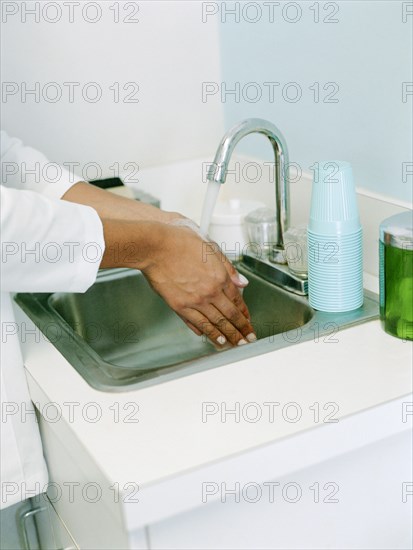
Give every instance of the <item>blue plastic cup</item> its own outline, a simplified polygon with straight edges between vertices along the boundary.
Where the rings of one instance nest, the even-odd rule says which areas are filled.
[[[322,235],[333,235],[353,233],[360,229],[360,223],[353,175],[350,163],[343,161],[321,161],[314,164],[314,176],[311,201],[310,216],[308,228],[313,232]]]
[[[348,162],[338,161],[323,161],[315,164],[310,216],[308,228],[308,272],[309,302],[312,307],[321,311],[332,312],[350,311],[359,308],[363,303],[362,229],[360,223],[355,188],[351,166]]]
[[[361,228],[356,232],[348,235],[326,236],[315,235],[312,231],[308,230],[308,253],[312,260],[312,266],[314,270],[325,269],[335,269],[344,265],[362,265],[362,232]]]

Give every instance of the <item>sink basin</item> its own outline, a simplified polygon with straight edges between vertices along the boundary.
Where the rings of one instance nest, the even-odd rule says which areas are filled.
[[[141,272],[125,269],[101,270],[96,282],[86,293],[18,294],[15,298],[18,304],[85,380],[96,389],[106,391],[125,391],[220,366],[317,337],[333,341],[339,331],[344,327],[378,317],[378,304],[373,294],[366,293],[363,307],[353,312],[336,314],[328,314],[315,311],[310,307],[306,298],[292,294],[266,281],[239,264],[238,268],[251,282],[244,291],[244,298],[250,310],[252,323],[259,339],[253,344],[218,351],[206,338],[196,336],[150,287]]]

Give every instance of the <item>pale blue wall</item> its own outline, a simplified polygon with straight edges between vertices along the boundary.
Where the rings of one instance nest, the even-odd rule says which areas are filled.
[[[324,10],[325,3],[319,2],[321,23],[314,23],[314,12],[309,9],[316,2],[298,2],[302,12],[297,23],[290,23],[283,19],[282,12],[285,2],[274,8],[275,20],[272,24],[269,19],[269,9],[261,3],[262,15],[258,23],[248,23],[241,14],[246,3],[240,3],[241,19],[238,24],[229,13],[221,24],[222,79],[230,89],[237,81],[242,85],[249,82],[281,82],[275,91],[275,101],[270,103],[267,88],[262,86],[263,98],[255,103],[248,102],[241,92],[238,104],[233,97],[228,95],[224,104],[225,123],[227,127],[244,118],[256,116],[269,119],[283,131],[290,149],[290,159],[300,163],[306,170],[314,161],[328,159],[342,159],[352,162],[357,185],[401,200],[412,201],[412,176],[402,181],[402,163],[412,161],[412,94],[402,103],[402,82],[412,82],[412,29],[413,15],[405,15],[406,23],[402,21],[402,1],[347,1],[338,3],[339,10],[335,17],[339,22],[330,24],[321,22],[334,7]],[[336,82],[339,86],[338,103],[315,103],[309,86],[315,83]],[[282,98],[281,87],[288,82],[297,82],[303,91],[301,101],[290,103]],[[242,151],[270,158],[270,149],[255,138],[248,138]],[[245,14],[247,19],[256,18],[256,1]],[[287,19],[293,19],[297,13],[292,5],[286,13]],[[222,4],[219,12],[208,19],[225,16]],[[234,7],[234,2],[226,2],[226,8]],[[250,87],[249,92],[253,98],[254,89]]]

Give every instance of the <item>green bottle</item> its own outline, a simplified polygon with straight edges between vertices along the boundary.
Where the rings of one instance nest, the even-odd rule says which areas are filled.
[[[380,226],[379,256],[380,262],[379,270],[380,292],[380,316],[384,330],[388,333],[404,340],[413,340],[413,211],[408,211],[390,217],[384,220]]]

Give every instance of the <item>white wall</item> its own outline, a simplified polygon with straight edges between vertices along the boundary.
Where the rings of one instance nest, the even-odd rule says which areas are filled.
[[[352,162],[357,186],[411,203],[413,186],[412,133],[413,79],[412,72],[412,33],[413,11],[411,3],[397,0],[315,2],[309,1],[287,2],[262,2],[238,3],[232,1],[208,5],[208,14],[204,12],[206,27],[219,21],[222,53],[222,76],[217,93],[208,97],[208,103],[217,104],[223,102],[227,127],[244,118],[256,116],[269,119],[282,130],[289,146],[291,160],[300,164],[305,171],[316,161],[342,159]],[[261,137],[247,138],[238,151],[271,160],[271,149]],[[408,162],[410,175],[403,178],[403,165]],[[274,82],[274,96],[270,98],[268,82]],[[225,94],[224,86],[230,91],[240,89],[239,93]],[[402,82],[406,82],[404,98]],[[318,86],[319,97],[314,96]]]
[[[204,79],[216,80],[219,76],[218,24],[205,26],[202,22],[199,2],[110,2],[100,1],[101,19],[95,23],[87,22],[96,18],[98,13],[89,2],[82,0],[77,8],[73,7],[73,22],[69,22],[70,12],[63,2],[2,2],[2,28],[3,34],[2,81],[16,83],[18,93],[3,96],[2,128],[45,152],[51,160],[59,162],[78,161],[83,169],[88,162],[97,162],[103,167],[102,176],[112,176],[110,165],[119,161],[121,170],[128,161],[143,167],[196,157],[213,152],[223,132],[221,107],[201,102],[201,84]],[[90,104],[82,96],[82,87],[93,80],[102,89],[102,100]],[[41,92],[48,82],[57,82],[63,94],[62,99],[54,103],[45,100]],[[134,91],[133,86],[124,92],[121,87],[128,82],[135,82],[140,86],[136,97],[140,103],[126,103],[122,101],[126,94]],[[40,82],[40,99],[32,95],[20,96],[25,82],[30,89]],[[75,88],[73,104],[69,100],[69,88],[63,82],[80,82],[80,86]],[[116,82],[120,83],[120,101],[116,104],[111,86]],[[39,23],[33,15],[25,14],[24,8],[35,9],[37,4]],[[45,89],[46,97],[52,98],[57,89],[50,87]],[[61,20],[54,23],[46,21],[55,19],[59,13],[52,4],[60,6]],[[114,22],[115,12],[110,7],[119,6],[119,23]],[[123,22],[128,14],[139,23]],[[94,178],[94,171],[91,167],[86,176]]]
[[[253,7],[244,13],[245,3],[239,3],[239,19],[227,12],[237,4],[233,2],[169,1],[99,2],[101,17],[95,24],[87,21],[95,18],[94,2],[83,0],[73,11],[73,23],[69,21],[70,10],[66,5],[80,2],[2,2],[2,80],[15,83],[16,95],[3,95],[2,126],[9,132],[40,148],[54,161],[98,162],[103,167],[103,176],[110,176],[113,162],[119,162],[121,170],[130,161],[145,167],[182,159],[211,157],[225,128],[248,116],[260,116],[274,121],[286,135],[292,159],[307,169],[313,162],[327,158],[342,158],[352,162],[358,186],[404,201],[412,201],[412,175],[403,177],[403,163],[411,163],[411,125],[413,94],[402,100],[402,82],[412,82],[411,21],[406,2],[385,0],[380,2],[352,1],[326,3],[318,2],[320,22],[316,24],[313,2],[275,3],[272,22],[263,1],[251,3],[261,6],[261,15],[255,23],[248,22],[258,13]],[[54,104],[41,97],[37,103],[31,94],[22,102],[22,86],[33,87],[37,81],[42,88],[49,82],[57,82],[63,92],[63,98]],[[221,96],[223,82],[231,90],[237,82],[241,88],[250,82],[261,84],[262,98],[256,102],[247,101],[247,94]],[[121,100],[116,104],[111,87],[115,83],[137,82],[139,103],[124,103],[125,94],[134,90],[121,90]],[[251,148],[241,146],[239,151],[271,160],[271,149],[259,138],[250,138]],[[81,96],[81,88],[91,81],[98,83],[104,95],[98,103],[89,103]],[[290,103],[283,96],[283,87],[293,81],[302,89],[302,99]],[[338,83],[337,103],[325,103],[327,91],[321,89],[326,82]],[[202,101],[202,82],[215,82],[220,88],[217,94]],[[69,102],[65,82],[79,82],[73,103]],[[277,82],[274,101],[270,102],[264,82]],[[314,92],[308,88],[315,82],[320,84],[320,101],[314,102]],[[27,10],[38,6],[38,23],[33,15],[24,15],[25,5]],[[61,20],[51,24],[57,13],[53,5],[61,6]],[[301,11],[283,10],[287,4],[297,4]],[[118,6],[120,23],[115,23],[114,5]],[[127,14],[139,23],[126,23]],[[92,169],[85,175],[92,179],[95,175]]]

